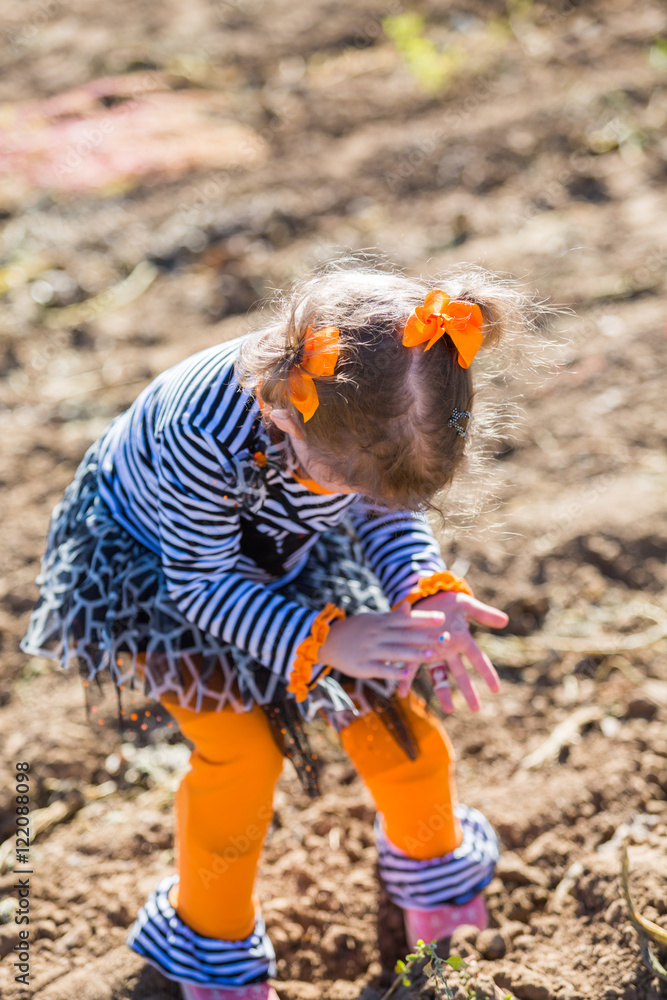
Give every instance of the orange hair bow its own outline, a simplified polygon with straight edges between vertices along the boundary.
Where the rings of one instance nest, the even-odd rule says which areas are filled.
[[[483,317],[479,306],[475,303],[460,301],[453,301],[442,291],[437,289],[428,292],[425,298],[423,307],[417,307],[408,320],[404,329],[403,346],[413,347],[428,341],[424,350],[429,350],[446,332],[458,350],[458,363],[464,368],[468,368],[482,344],[482,331]]]
[[[304,422],[311,418],[319,406],[319,401],[314,379],[316,377],[333,375],[339,352],[339,329],[332,327],[326,327],[314,332],[312,322],[306,333],[302,361],[291,371],[288,381],[289,390],[288,399],[303,416]]]

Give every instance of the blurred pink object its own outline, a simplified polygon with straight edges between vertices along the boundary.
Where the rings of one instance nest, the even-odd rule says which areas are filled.
[[[257,133],[234,119],[229,99],[224,92],[191,88],[172,90],[165,73],[139,73],[101,79],[48,99],[0,106],[0,175],[21,180],[29,188],[71,190],[113,190],[130,186],[148,174],[169,180],[196,169],[245,168],[266,160],[266,143]]]
[[[427,943],[451,936],[456,928],[463,925],[473,925],[482,930],[486,928],[488,923],[488,913],[483,896],[479,894],[467,903],[459,906],[447,904],[432,910],[404,909],[406,935],[408,946],[412,949],[420,939]]]
[[[182,983],[182,991],[184,1000],[279,1000],[277,993],[268,983],[262,983],[245,986],[224,988],[197,986]]]

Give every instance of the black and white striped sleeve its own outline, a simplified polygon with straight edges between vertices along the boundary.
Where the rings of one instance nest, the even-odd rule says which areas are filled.
[[[317,614],[280,596],[261,584],[249,580],[235,569],[240,553],[240,506],[234,491],[234,477],[226,471],[210,435],[189,425],[171,424],[162,433],[157,461],[158,496],[157,501],[162,560],[170,595],[189,621],[223,641],[231,643],[247,651],[260,662],[285,679],[289,677],[298,646],[308,635]]]
[[[392,511],[376,507],[361,497],[350,510],[352,520],[370,566],[378,577],[389,602],[392,608],[408,595],[422,578],[447,569],[426,516],[412,512]]]

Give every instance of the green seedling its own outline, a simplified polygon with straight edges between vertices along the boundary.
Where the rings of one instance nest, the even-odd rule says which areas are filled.
[[[451,956],[447,959],[440,958],[436,952],[436,940],[427,945],[423,940],[419,940],[414,951],[407,955],[405,960],[399,960],[396,964],[395,969],[397,977],[380,1000],[387,1000],[401,984],[407,986],[411,985],[410,973],[416,964],[424,962],[423,972],[428,976],[433,976],[437,985],[444,990],[443,996],[449,1000],[453,1000],[453,995],[445,977],[447,969],[457,970],[466,969],[466,963],[458,956]]]
[[[466,61],[463,51],[454,46],[442,51],[425,35],[425,20],[421,15],[411,12],[385,17],[381,23],[387,37],[392,41],[412,75],[426,92],[437,92],[445,87]]]
[[[444,1000],[455,1000],[446,978],[446,974],[450,970],[461,972],[461,980],[466,993],[467,1000],[477,1000],[477,994],[472,983],[473,977],[469,971],[466,963],[460,956],[454,955],[444,959],[437,955],[436,949],[437,941],[432,941],[429,945],[420,939],[417,943],[415,950],[406,956],[404,960],[398,960],[395,966],[396,978],[380,1000],[388,1000],[401,984],[407,987],[413,984],[409,974],[418,963],[425,963],[421,971],[428,977],[434,977],[436,986],[442,988]],[[503,994],[502,1000],[515,1000],[510,994]]]

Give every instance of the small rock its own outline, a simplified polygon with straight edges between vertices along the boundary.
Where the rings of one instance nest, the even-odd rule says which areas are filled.
[[[360,946],[353,930],[340,925],[332,924],[325,932],[320,943],[320,948],[323,954],[331,956],[338,956],[353,951]]]
[[[59,936],[59,932],[55,923],[52,919],[46,918],[37,925],[35,933],[35,940],[41,939],[54,940]]]
[[[513,921],[519,921],[525,924],[529,923],[534,907],[532,896],[528,887],[521,887],[513,892],[510,898],[506,913],[508,920]]]
[[[624,717],[630,719],[643,719],[647,721],[653,720],[657,713],[658,709],[656,704],[648,699],[639,696],[632,699],[629,703],[625,713]]]
[[[14,919],[14,915],[18,907],[18,902],[16,898],[11,896],[0,900],[0,925],[8,924]]]
[[[117,901],[109,907],[108,916],[110,921],[113,926],[124,927],[128,927],[132,921],[132,917],[126,905],[123,903]]]
[[[498,930],[492,929],[487,929],[480,932],[477,937],[476,944],[477,949],[482,956],[488,960],[496,960],[504,957],[507,950],[507,943],[503,936]]]

